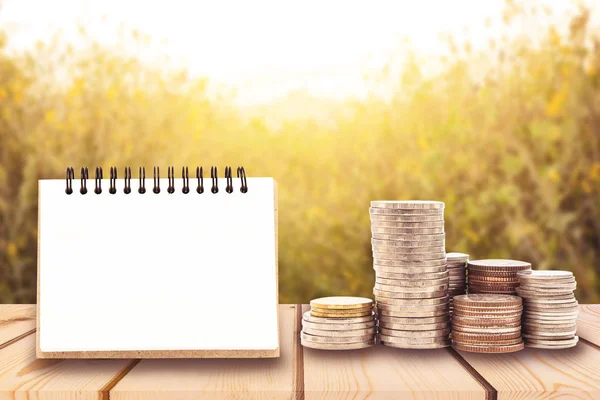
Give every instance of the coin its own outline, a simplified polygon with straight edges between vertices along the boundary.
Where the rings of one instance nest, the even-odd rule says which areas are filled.
[[[570,296],[572,293],[572,291],[561,292],[557,291],[539,292],[540,291],[535,292],[521,289],[522,288],[516,288],[516,292],[519,296],[527,298],[528,297],[534,297],[539,299],[544,298],[554,298],[562,296]]]
[[[393,316],[385,316],[380,316],[380,321],[386,321],[392,323],[398,324],[413,325],[423,325],[430,324],[447,323],[449,319],[447,315],[440,316],[434,317],[415,317]]]
[[[523,338],[525,338],[525,340],[535,339],[540,340],[565,340],[573,338],[575,334],[574,333],[563,335],[558,335],[550,337],[546,336],[540,336],[536,334],[523,333]]]
[[[405,324],[401,323],[395,323],[386,321],[388,320],[380,321],[379,329],[383,328],[397,330],[424,331],[428,331],[444,329],[448,327],[449,323],[447,322],[431,324],[424,324],[416,325],[418,324],[413,324],[409,326]]]
[[[396,221],[391,221],[371,220],[371,226],[373,227],[377,226],[378,227],[404,228],[444,228],[444,221],[418,221],[414,222]]]
[[[395,273],[381,272],[377,272],[377,276],[378,278],[402,280],[407,279],[441,279],[448,278],[448,271],[440,271],[442,272],[424,273]]]
[[[356,323],[349,324],[329,323],[317,323],[311,322],[304,320],[302,322],[302,326],[311,329],[321,330],[338,331],[348,331],[373,328],[377,325],[376,324],[374,319],[368,322]]]
[[[309,328],[305,326],[303,328],[303,332],[307,334],[319,337],[336,337],[334,338],[350,337],[354,338],[362,336],[372,336],[376,333],[376,329],[374,327],[365,329],[355,330],[336,331],[315,329]]]
[[[316,317],[329,318],[353,318],[357,317],[368,316],[372,314],[371,309],[364,311],[353,311],[355,312],[348,311],[330,310],[326,312],[318,311],[314,309],[311,309],[311,315]]]
[[[458,325],[453,323],[452,326],[452,332],[454,333],[455,331],[469,333],[482,333],[489,334],[510,333],[521,332],[521,325],[516,326],[502,327],[470,327]]]
[[[484,270],[482,271],[491,270],[514,271],[518,271],[532,268],[531,267],[531,263],[521,261],[504,259],[486,259],[482,260],[469,260],[468,265],[468,269]]]
[[[421,235],[444,234],[444,228],[398,228],[382,227],[372,226],[371,229],[373,234],[400,235]]]
[[[429,261],[436,262],[445,262],[445,253],[441,252],[434,253],[412,254],[403,254],[386,252],[376,251],[372,251],[373,258],[380,260],[391,260],[403,262],[416,262],[424,263]]]
[[[576,334],[576,330],[566,331],[560,332],[540,331],[542,330],[536,331],[529,331],[525,330],[524,333],[533,335],[537,337],[545,337],[549,338],[556,337],[565,337],[572,336]]]
[[[391,241],[410,242],[408,243],[417,242],[427,242],[445,240],[445,233],[435,234],[409,235],[395,234],[380,234],[372,232],[372,239]]]
[[[402,209],[444,209],[444,203],[437,201],[421,200],[415,201],[401,200],[376,200],[371,202],[371,208]]]
[[[469,275],[469,282],[473,281],[477,281],[478,283],[485,284],[491,284],[498,283],[505,284],[503,283],[509,284],[513,284],[517,286],[521,283],[518,279],[511,277],[499,277],[483,275]]]
[[[354,343],[340,344],[341,343],[334,344],[330,344],[318,343],[307,340],[301,338],[301,344],[305,347],[316,349],[327,350],[351,350],[367,348],[373,346],[375,342],[374,340],[370,340],[365,342],[358,343]]]
[[[549,332],[553,332],[570,331],[576,329],[577,325],[576,319],[571,321],[566,321],[562,324],[549,324],[538,322],[529,322],[524,325],[523,329],[529,331],[527,332],[532,332],[536,331],[541,330]]]
[[[427,216],[436,215],[434,216],[444,215],[444,208],[436,209],[400,209],[386,208],[370,207],[369,210],[370,215],[391,215],[414,216]]]
[[[371,245],[381,245],[393,247],[413,249],[432,247],[438,246],[445,247],[445,240],[418,241],[389,240],[377,239],[371,239]]]
[[[450,328],[438,329],[440,330],[422,331],[397,330],[385,328],[381,328],[380,333],[387,336],[401,337],[410,338],[425,338],[442,337],[447,338],[450,332]]]
[[[319,317],[311,315],[311,311],[306,311],[303,315],[303,319],[306,321],[318,323],[337,323],[341,324],[356,323],[361,323],[375,320],[374,319],[374,313],[372,312],[368,316],[355,317],[337,318]]]
[[[420,279],[422,280],[414,279],[389,279],[383,278],[378,275],[376,278],[376,282],[381,284],[397,286],[402,287],[421,287],[425,286],[446,285],[448,284],[448,278],[434,279]]]
[[[523,301],[525,304],[540,305],[557,305],[577,303],[577,302],[574,295],[570,297],[572,298],[564,299],[540,299],[528,298],[524,298]]]
[[[392,253],[400,255],[420,255],[435,254],[439,254],[443,253],[445,258],[445,249],[444,245],[428,247],[404,247],[381,245],[372,245],[372,251],[377,252]]]
[[[551,270],[531,270],[529,271],[522,271],[517,273],[518,277],[525,280],[535,279],[536,280],[555,280],[558,278],[573,278],[573,273],[569,271]]]
[[[463,305],[469,307],[479,307],[483,308],[488,307],[492,308],[518,306],[516,307],[522,306],[522,301],[520,297],[516,296],[496,294],[467,294],[454,297],[455,305]]]
[[[528,347],[534,348],[545,349],[550,349],[554,350],[571,348],[576,346],[578,341],[578,340],[573,343],[563,344],[542,344],[534,342],[528,341],[524,344]]]
[[[449,315],[449,308],[443,310],[431,311],[426,311],[404,312],[385,310],[386,309],[379,310],[379,317],[387,316],[392,317],[412,317],[416,318],[429,317],[440,317],[444,316],[445,317]]]
[[[452,344],[455,349],[463,351],[481,353],[507,353],[514,352],[522,350],[524,347],[523,341],[517,344],[509,345],[476,345],[464,344],[453,341]]]
[[[392,336],[379,333],[378,338],[382,341],[399,344],[422,344],[445,343],[449,340],[447,336],[437,337],[406,337]]]
[[[394,343],[387,342],[383,340],[379,339],[379,341],[383,346],[395,348],[408,349],[435,349],[444,348],[449,346],[449,341],[446,343],[421,344]]]
[[[388,285],[375,282],[374,288],[381,291],[390,292],[409,294],[416,293],[429,293],[441,291],[447,291],[448,283],[417,287],[404,287],[392,285]]]
[[[494,318],[487,318],[469,317],[461,315],[454,313],[453,320],[453,324],[456,324],[466,326],[508,326],[516,324],[521,325],[521,316],[519,315],[515,317],[503,317],[492,319]]]
[[[450,298],[445,294],[436,297],[416,299],[388,298],[379,296],[375,298],[378,304],[378,308],[381,304],[388,306],[398,307],[417,306],[430,306],[443,304],[448,302]]]
[[[413,215],[415,214],[407,215],[395,215],[375,214],[371,214],[370,218],[372,222],[373,221],[387,221],[410,222],[431,222],[444,221],[443,213],[438,215],[434,214],[422,215]]]
[[[466,343],[471,342],[495,342],[507,340],[521,339],[521,331],[510,333],[489,334],[485,333],[469,333],[454,331],[452,334],[453,341],[454,340]]]
[[[414,305],[410,304],[396,305],[392,305],[381,303],[377,303],[377,308],[379,311],[386,310],[394,312],[412,313],[416,312],[431,311],[446,311],[449,304],[447,300],[445,303],[430,305]]]
[[[316,307],[330,309],[353,309],[357,308],[370,307],[373,302],[370,298],[357,297],[337,296],[329,297],[318,298],[310,301],[311,307]]]
[[[376,286],[374,289],[374,295],[382,298],[395,299],[418,299],[435,298],[442,297],[447,295],[447,290],[431,291],[416,291],[407,293],[407,292],[388,291],[379,289]]]

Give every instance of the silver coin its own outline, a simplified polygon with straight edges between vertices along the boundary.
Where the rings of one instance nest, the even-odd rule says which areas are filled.
[[[539,330],[542,331],[548,331],[552,332],[561,331],[568,331],[576,329],[577,320],[569,321],[564,321],[563,320],[564,324],[548,324],[541,322],[532,322],[528,320],[525,322],[523,322],[523,326],[526,330],[531,332]]]
[[[373,313],[368,316],[359,317],[343,318],[332,318],[316,317],[311,315],[310,311],[306,311],[303,315],[303,320],[311,322],[319,323],[334,324],[343,324],[360,323],[372,321],[374,320],[375,314]]]
[[[577,319],[575,318],[567,320],[549,320],[533,319],[529,318],[525,315],[522,322],[523,325],[536,324],[538,324],[544,326],[554,326],[573,325],[577,323]]]
[[[407,317],[401,316],[379,315],[380,321],[392,323],[400,325],[405,325],[409,328],[406,330],[410,330],[410,326],[415,325],[440,324],[438,323],[448,323],[449,319],[447,314],[444,315],[431,317]]]
[[[375,251],[390,253],[406,254],[408,255],[413,254],[436,253],[443,253],[445,256],[445,246],[443,245],[424,247],[411,247],[393,246],[395,245],[387,246],[389,245],[372,244],[372,250]]]
[[[569,271],[553,270],[529,270],[527,271],[521,271],[517,273],[518,277],[527,280],[533,279],[540,280],[554,280],[557,278],[573,278],[573,273]]]
[[[376,283],[387,285],[402,287],[418,287],[440,285],[448,285],[448,278],[434,279],[416,279],[412,280],[408,279],[401,280],[395,279],[390,279],[382,278],[376,275]]]
[[[446,270],[445,266],[434,266],[428,267],[414,266],[410,267],[406,266],[405,267],[393,266],[388,266],[374,265],[373,270],[374,268],[376,275],[381,273],[386,274],[415,274],[422,273],[426,274],[439,273],[444,273]]]
[[[381,328],[380,333],[384,335],[397,337],[414,338],[422,338],[443,337],[447,338],[450,333],[450,328],[445,328],[437,330],[425,331],[398,330],[395,329]]]
[[[302,332],[301,335],[302,340],[315,343],[333,344],[348,343],[357,343],[366,342],[370,340],[373,340],[375,335],[371,334],[354,337],[334,337],[318,336],[312,335]]]
[[[408,331],[431,331],[443,329],[446,329],[450,327],[450,321],[446,322],[433,324],[423,324],[419,325],[415,324],[411,325],[392,323],[394,322],[381,321],[379,325],[379,329],[401,330]]]
[[[388,246],[393,247],[415,249],[422,248],[433,247],[437,246],[445,248],[445,240],[419,241],[409,241],[393,240],[371,239],[371,244],[379,246]]]
[[[439,279],[448,278],[449,276],[447,271],[436,272],[430,273],[394,273],[382,272],[376,271],[376,278],[393,279],[400,279],[398,280],[407,279]]]
[[[370,207],[369,210],[370,215],[390,215],[413,216],[429,216],[433,215],[438,216],[444,216],[444,209],[399,209]]]
[[[374,251],[372,253],[374,259],[383,260],[390,260],[402,262],[423,262],[427,261],[438,262],[445,260],[443,252],[438,253],[434,253],[412,254],[407,255],[395,253],[389,253]]]
[[[380,333],[378,336],[379,340],[391,343],[402,344],[426,344],[441,343],[445,343],[448,341],[448,337],[444,337],[436,338],[438,337],[428,338],[423,338],[401,337],[385,335]]]
[[[376,296],[377,307],[381,304],[397,307],[396,306],[416,307],[417,306],[430,306],[443,304],[449,302],[449,297],[446,295],[436,297],[430,298],[415,298],[411,299],[391,298]]]
[[[455,331],[459,332],[470,333],[495,334],[506,333],[514,333],[521,332],[521,327],[510,327],[506,328],[492,327],[487,327],[483,328],[479,327],[471,328],[473,327],[465,327],[453,324],[452,327],[453,332]]]
[[[527,304],[531,304],[534,305],[538,304],[543,305],[548,305],[557,304],[555,305],[568,304],[575,303],[577,302],[575,297],[574,294],[571,298],[567,299],[524,299],[523,303]]]
[[[552,331],[532,330],[525,330],[524,328],[524,333],[534,335],[532,336],[543,338],[564,337],[576,335],[576,330],[557,332]]]
[[[575,334],[569,334],[562,336],[554,336],[550,337],[546,336],[540,336],[531,334],[523,333],[522,337],[526,339],[543,340],[565,340],[573,338]]]
[[[371,202],[371,208],[380,208],[403,209],[444,209],[444,202],[425,200],[375,200]]]
[[[376,325],[374,318],[373,320],[367,322],[346,324],[330,323],[319,323],[311,322],[304,320],[302,322],[302,326],[311,329],[321,330],[338,331],[350,331],[364,329],[374,328]]]
[[[441,291],[446,291],[449,285],[445,284],[436,285],[417,287],[402,287],[382,284],[375,282],[374,289],[381,291],[387,292],[414,293],[429,293]]]
[[[438,267],[443,267],[445,272],[447,269],[445,262],[441,259],[437,260],[393,260],[377,258],[373,259],[374,266],[403,268],[410,267],[421,267],[425,268]]]
[[[342,331],[338,330],[326,330],[314,329],[303,326],[303,332],[310,335],[324,337],[334,337],[339,338],[346,337],[350,337],[354,338],[362,336],[375,335],[376,331],[375,327],[365,329],[355,330],[346,330]]]
[[[450,340],[446,343],[421,344],[392,343],[383,340],[379,339],[379,343],[384,346],[393,348],[408,349],[436,349],[445,348],[450,346]]]
[[[556,346],[569,346],[567,345],[573,346],[577,344],[579,340],[579,336],[573,336],[572,338],[566,339],[559,339],[555,340],[549,339],[526,339],[526,345],[541,345],[548,346],[547,348],[553,348]],[[529,346],[534,347],[536,346]]]
[[[367,348],[373,346],[376,340],[371,340],[364,342],[359,343],[339,344],[341,343],[331,344],[317,343],[306,340],[301,338],[301,342],[302,346],[309,348],[315,349],[326,350],[353,350]]]
[[[552,293],[571,292],[575,290],[577,286],[574,282],[570,284],[558,285],[537,286],[531,285],[526,285],[520,284],[520,288],[525,291],[533,292]]]
[[[390,215],[374,214],[370,216],[371,221],[386,221],[409,222],[443,222],[444,218],[443,214],[435,215]]]
[[[449,308],[444,310],[428,311],[423,311],[417,312],[416,310],[406,311],[388,310],[386,309],[378,310],[378,316],[381,317],[408,318],[409,317],[415,318],[438,317],[443,317],[449,315]]]
[[[443,227],[439,228],[395,228],[385,227],[371,226],[371,232],[374,234],[398,235],[411,236],[416,236],[438,234],[444,234],[445,232]]]
[[[464,253],[453,252],[449,252],[447,256],[448,261],[464,262],[468,261],[469,255]]]
[[[394,228],[406,228],[415,229],[417,228],[422,229],[426,228],[437,229],[444,229],[444,221],[422,222],[413,222],[391,221],[381,221],[377,220],[375,221],[371,221],[371,227]]]

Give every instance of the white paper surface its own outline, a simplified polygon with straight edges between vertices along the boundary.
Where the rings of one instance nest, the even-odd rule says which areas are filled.
[[[40,347],[43,352],[72,351],[162,350],[265,350],[278,348],[276,261],[275,257],[274,182],[271,178],[248,178],[249,192],[241,194],[239,179],[234,179],[234,194],[225,193],[226,179],[219,179],[219,194],[210,194],[210,179],[204,179],[204,194],[195,193],[195,180],[190,179],[190,194],[181,194],[182,180],[176,178],[176,193],[167,194],[168,179],[161,179],[161,193],[153,194],[151,177],[146,182],[146,194],[137,194],[138,180],[131,179],[132,194],[123,194],[123,179],[117,180],[117,194],[108,194],[109,179],[102,180],[103,194],[93,194],[94,180],[88,179],[88,194],[80,195],[80,179],[73,179],[73,195],[65,194],[65,180],[40,180],[40,215],[39,257],[40,267]]]

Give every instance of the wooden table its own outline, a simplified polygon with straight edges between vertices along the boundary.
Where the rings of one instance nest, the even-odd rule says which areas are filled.
[[[35,355],[35,309],[33,305],[0,305],[0,399],[213,399],[218,398],[237,399],[250,398],[273,399],[327,399],[488,398],[600,398],[600,305],[580,305],[578,332],[581,339],[576,348],[556,351],[528,349],[517,353],[502,355],[485,355],[457,352],[452,349],[426,350],[400,350],[378,346],[360,351],[328,352],[301,348],[299,341],[302,311],[309,307],[300,305],[281,305],[281,355],[280,359],[242,360],[36,360]]]

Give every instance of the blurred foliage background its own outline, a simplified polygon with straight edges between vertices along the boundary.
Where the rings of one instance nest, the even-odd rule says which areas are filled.
[[[272,176],[279,182],[280,238],[280,302],[305,303],[318,296],[339,294],[371,296],[374,278],[370,252],[369,201],[375,199],[436,199],[446,202],[447,250],[470,253],[471,258],[510,258],[530,261],[537,269],[568,269],[577,274],[579,302],[600,302],[600,36],[589,24],[589,11],[583,7],[570,22],[568,34],[559,34],[554,26],[546,26],[540,40],[519,36],[491,42],[485,52],[474,52],[469,44],[446,38],[451,55],[439,60],[440,72],[433,75],[423,73],[424,60],[411,53],[400,68],[386,68],[372,78],[376,85],[394,85],[394,97],[324,103],[301,92],[288,99],[298,109],[326,109],[327,119],[305,113],[271,123],[269,108],[250,115],[236,107],[228,95],[207,96],[207,80],[190,78],[185,71],[158,69],[90,40],[89,50],[77,52],[59,40],[50,40],[22,53],[6,52],[7,34],[0,34],[0,303],[32,303],[36,301],[37,180],[64,177],[65,166],[92,166],[245,165],[251,176]],[[517,20],[533,19],[547,10],[529,9],[509,0],[504,17],[507,29]]]

